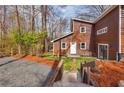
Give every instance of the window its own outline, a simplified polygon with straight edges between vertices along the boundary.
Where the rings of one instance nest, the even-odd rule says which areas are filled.
[[[66,44],[67,43],[63,42],[61,44],[61,49],[66,49]]]
[[[86,42],[81,42],[80,45],[80,49],[86,49]]]
[[[86,33],[86,27],[80,27],[80,33]]]
[[[107,33],[108,29],[109,28],[105,27],[104,28],[97,30],[97,35],[101,35],[102,34]]]

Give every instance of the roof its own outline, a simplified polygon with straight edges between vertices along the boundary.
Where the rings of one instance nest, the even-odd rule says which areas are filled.
[[[111,7],[107,9],[99,16],[94,20],[96,21],[89,21],[77,18],[72,18],[72,20],[82,21],[83,22],[92,23],[96,23],[97,22],[105,16],[119,5],[112,5]]]
[[[111,7],[107,9],[99,16],[98,16],[94,22],[95,24],[97,22],[109,13],[119,5],[112,5]]]
[[[72,32],[68,34],[58,38],[51,41],[51,42],[55,42],[61,39],[73,34],[73,32]]]
[[[91,23],[95,23],[93,21],[89,21],[81,19],[76,18],[72,18],[72,20],[80,21],[82,22]]]

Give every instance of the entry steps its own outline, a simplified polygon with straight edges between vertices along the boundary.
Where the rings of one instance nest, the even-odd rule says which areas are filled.
[[[79,55],[69,55],[71,54],[67,55],[67,56],[73,58],[77,58],[81,56]]]
[[[77,77],[79,76],[78,75],[75,71],[75,73],[64,71],[63,76],[61,81],[58,81],[54,83],[53,87],[93,87],[87,84],[81,83],[81,79]]]

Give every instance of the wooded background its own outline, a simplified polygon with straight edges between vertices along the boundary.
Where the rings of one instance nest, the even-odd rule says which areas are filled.
[[[70,31],[70,19],[62,16],[61,10],[69,6],[65,6],[67,5],[59,6],[43,5],[39,6],[35,5],[29,5],[31,6],[26,5],[16,6],[18,5],[12,6],[8,6],[2,5],[4,6],[0,6],[0,54],[12,55],[15,54],[25,54],[38,55],[38,56],[45,52],[47,52],[51,50],[52,49],[52,45],[50,41],[65,34]],[[88,20],[93,20],[98,16],[104,11],[111,6],[97,5],[98,6],[92,5],[94,6],[73,6],[76,7],[80,7],[81,10],[82,8],[82,12],[79,12],[75,11],[75,15],[74,17],[83,19]],[[87,9],[87,12],[84,12],[83,10],[84,8]]]

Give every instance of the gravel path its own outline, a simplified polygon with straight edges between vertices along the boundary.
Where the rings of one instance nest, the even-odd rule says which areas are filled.
[[[0,87],[38,87],[42,86],[49,75],[53,70],[52,69],[52,68],[46,65],[37,63],[35,62],[28,62],[24,60],[20,59],[18,59],[11,57],[6,57],[4,58],[0,58]]]

